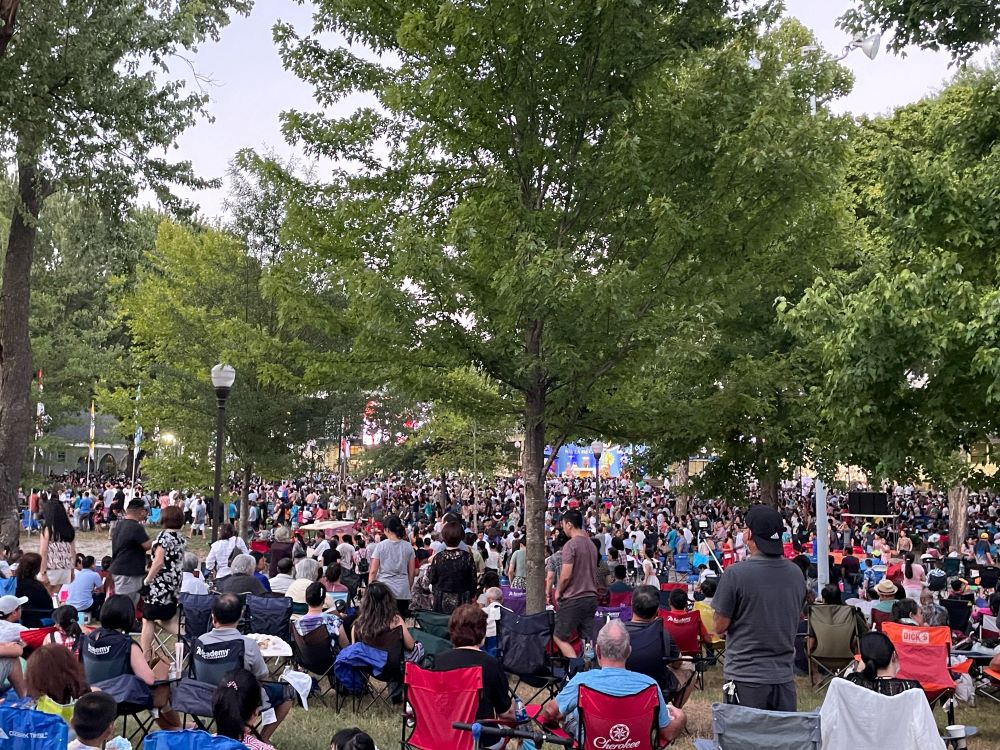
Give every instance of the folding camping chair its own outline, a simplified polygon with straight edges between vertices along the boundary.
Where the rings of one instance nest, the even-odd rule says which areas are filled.
[[[712,708],[712,721],[715,740],[696,739],[694,743],[696,750],[743,750],[747,748],[766,748],[770,750],[820,750],[822,741],[820,713],[816,712],[787,712],[768,711],[736,705],[716,703]]]
[[[878,632],[883,632],[883,627],[885,623],[891,622],[892,616],[891,612],[885,612],[881,610],[873,608],[871,611],[871,620],[874,630]]]
[[[631,750],[653,750],[657,747],[656,736],[658,725],[659,696],[657,686],[650,686],[637,693],[626,696],[610,696],[581,684],[578,695],[577,747],[581,750],[600,750],[616,743]]]
[[[701,634],[703,626],[699,612],[689,611],[684,613],[668,611],[661,609],[659,613],[666,629],[676,644],[682,656],[694,664],[699,689],[704,690],[704,673],[708,666],[715,660],[711,657],[705,658]]]
[[[684,575],[685,582],[691,573],[690,556],[686,553],[679,553],[674,556],[675,575],[679,578]]]
[[[213,699],[215,690],[228,672],[243,666],[245,647],[243,638],[206,645],[196,641],[191,653],[190,664],[191,676],[183,678],[174,688],[171,698],[171,707],[186,716],[190,716],[198,728],[209,731],[214,724],[213,711]]]
[[[817,605],[809,609],[808,636],[815,640],[815,644],[811,652],[807,650],[810,678],[814,690],[822,690],[839,671],[854,663],[855,651],[857,643],[857,618],[852,607],[841,605]]]
[[[180,616],[178,627],[181,638],[184,644],[187,657],[193,652],[195,644],[200,636],[211,630],[211,608],[217,596],[210,594],[194,594],[182,593],[178,596]]]
[[[941,562],[941,567],[949,578],[957,577],[959,574],[962,562],[960,557],[944,557]]]
[[[146,736],[156,719],[152,714],[153,700],[149,687],[131,672],[131,649],[134,642],[127,636],[120,634],[99,636],[107,631],[98,631],[84,636],[81,645],[81,660],[87,682],[93,687],[111,695],[117,701],[117,714],[123,721],[122,734],[130,741],[137,737]],[[130,718],[136,722],[136,728],[130,733],[127,726]]]
[[[358,665],[352,668],[361,680],[360,689],[353,691],[338,688],[337,711],[350,697],[354,713],[362,713],[379,705],[391,709],[394,698],[403,681],[404,659],[404,649],[401,627],[397,627],[381,635],[375,644],[370,645],[371,650],[386,654],[384,666],[376,677],[374,667],[367,665]],[[339,656],[350,650],[345,648],[335,661],[335,671],[340,660]],[[382,685],[375,685],[376,680]]]
[[[715,633],[714,628],[714,611],[709,603],[704,601],[696,601],[693,606],[694,611],[698,612],[701,618],[703,624],[710,637],[710,643],[707,647],[717,660],[721,662],[724,658],[726,642],[723,637]]]
[[[332,646],[336,642],[325,627],[320,627],[313,630],[305,636],[300,635],[294,626],[291,630],[293,642],[293,660],[298,669],[305,672],[311,676],[316,684],[319,692],[319,698],[325,702],[326,695],[337,689],[336,679],[333,672],[336,658],[336,653]],[[325,689],[323,683],[324,679],[327,683]]]
[[[632,591],[625,591],[623,592],[611,592],[609,595],[609,607],[619,607],[630,604],[632,599]]]
[[[471,667],[437,672],[423,669],[412,663],[406,663],[404,679],[404,703],[408,708],[402,718],[401,747],[405,750],[437,750],[444,747],[453,750],[473,750],[473,736],[469,733],[452,727],[453,722],[474,723],[483,686],[482,667]],[[510,723],[494,721],[480,720],[480,724],[494,725]]]
[[[422,630],[446,641],[450,641],[450,632],[449,628],[450,616],[445,614],[429,610],[417,610],[414,615],[417,626]]]
[[[949,623],[953,641],[956,645],[968,639],[970,630],[970,625],[973,608],[973,603],[965,599],[943,598],[939,602],[948,611]]]
[[[25,708],[0,705],[0,736],[3,740],[2,747],[6,750],[66,750],[68,739],[68,728],[66,722],[55,715]]]
[[[909,690],[893,696],[887,696],[852,683],[844,679],[834,679],[831,684],[820,710],[823,750],[856,750],[860,748],[877,748],[881,750],[944,750],[945,745],[940,735],[932,710],[924,697],[917,690]]]
[[[226,737],[209,733],[202,730],[185,729],[187,730],[163,731],[156,732],[147,736],[143,743],[143,750],[246,750],[246,746],[236,740]]]
[[[882,631],[889,638],[895,647],[899,664],[898,678],[915,680],[919,682],[930,704],[940,701],[948,716],[948,724],[954,724],[954,695],[956,685],[950,670],[951,632],[947,626],[927,627],[905,625],[900,623],[888,622],[883,625]]]
[[[979,584],[984,591],[991,591],[996,589],[1000,578],[1000,567],[994,566],[987,566],[980,569],[980,579]]]
[[[564,658],[553,656],[557,651],[553,640],[555,620],[554,612],[546,611],[530,615],[518,615],[502,606],[500,619],[497,624],[498,646],[498,659],[507,674],[515,677],[512,694],[524,683],[535,691],[525,703],[533,703],[538,696],[547,692],[549,699],[556,695],[568,676]]]
[[[245,622],[249,633],[260,634],[286,639],[288,637],[289,625],[292,612],[292,600],[284,596],[263,596],[247,595],[246,600],[246,607]]]
[[[628,670],[649,676],[657,682],[666,701],[677,705],[677,699],[688,686],[680,685],[667,667],[669,654],[664,650],[663,621],[657,618],[640,628],[637,624],[627,627],[630,639],[631,652],[625,666]]]

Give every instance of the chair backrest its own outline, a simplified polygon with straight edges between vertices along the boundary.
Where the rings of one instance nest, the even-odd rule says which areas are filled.
[[[554,613],[549,611],[528,615],[518,615],[503,607],[497,626],[499,660],[507,673],[522,676],[544,675],[549,671],[548,648],[552,642],[554,627]]]
[[[669,671],[666,666],[665,660],[668,655],[664,651],[663,622],[657,618],[641,628],[636,625],[628,627],[631,647],[631,652],[625,666],[628,670],[646,675],[657,681],[666,698],[676,687]]]
[[[183,612],[184,628],[183,636],[190,650],[196,640],[211,629],[211,609],[216,597],[210,594],[198,594],[180,593],[178,599]]]
[[[961,559],[957,557],[945,557],[942,562],[942,568],[949,577],[957,576],[959,572],[961,564]]]
[[[714,632],[714,611],[710,604],[704,601],[698,601],[694,603],[694,609],[700,616],[703,624],[706,630],[712,637],[713,644],[725,641]]]
[[[952,631],[957,631],[964,632],[968,629],[972,613],[973,607],[972,602],[962,599],[945,598],[940,600],[941,605],[948,611],[949,625]]]
[[[883,625],[886,623],[891,621],[892,616],[891,612],[885,612],[874,607],[871,611],[871,621],[876,631],[883,632]]]
[[[712,708],[713,729],[720,750],[745,750],[749,748],[766,748],[770,750],[820,750],[822,740],[819,712],[785,712],[769,711],[732,704],[714,704]]]
[[[987,566],[980,569],[980,586],[985,589],[995,589],[1000,581],[1000,569],[996,566]]]
[[[244,666],[245,643],[241,637],[227,641],[207,644],[197,642],[193,651],[192,663],[194,676],[198,681],[218,686],[225,674],[233,670]]]
[[[665,629],[669,632],[681,653],[686,656],[700,655],[702,650],[700,638],[701,628],[701,615],[696,612],[673,612],[661,610],[660,615],[663,620]]]
[[[294,627],[291,629],[298,663],[310,671],[320,675],[326,674],[333,666],[336,654],[331,647],[333,638],[325,626],[319,626],[304,636],[300,635]]]
[[[581,750],[601,750],[617,748],[631,750],[653,750],[659,700],[657,687],[652,685],[633,695],[621,696],[611,696],[581,685],[578,693],[579,731],[578,743]]]
[[[38,628],[45,627],[52,624],[52,619],[53,607],[38,608],[25,606],[21,608],[21,618],[20,623],[26,627],[31,628]]]
[[[115,631],[101,629],[84,635],[81,651],[81,657],[86,679],[91,685],[131,673],[131,649],[134,641],[125,634]]]
[[[25,708],[18,708],[7,706],[0,706],[0,731],[3,741],[0,745],[6,750],[65,750],[68,742],[68,727],[64,720],[52,714]]]
[[[236,740],[227,737],[216,735],[200,730],[185,729],[187,730],[159,731],[146,735],[143,741],[143,750],[246,750],[246,746]]]
[[[984,640],[1000,639],[1000,626],[998,626],[997,617],[992,615],[984,615],[981,624],[981,632],[980,637]]]
[[[675,571],[679,574],[686,574],[690,572],[690,559],[688,554],[681,553],[674,556]]]
[[[918,681],[926,692],[930,693],[956,687],[949,671],[949,661],[951,641],[951,632],[947,626],[930,627],[914,626],[891,622],[885,622],[882,630],[889,638],[895,647],[900,666],[896,677],[903,679],[910,679]]]
[[[413,710],[413,732],[405,745],[423,750],[437,750],[441,748],[464,750],[472,747],[472,735],[468,732],[452,729],[452,722],[470,723],[474,722],[483,685],[482,667],[471,667],[437,672],[423,669],[412,663],[406,663],[404,681],[407,702]]]
[[[292,613],[292,601],[285,596],[273,597],[267,597],[248,595],[246,599],[246,616],[249,632],[268,635],[283,638],[287,637],[290,618]]]
[[[450,640],[450,635],[449,626],[450,616],[430,610],[418,610],[415,614],[415,619],[419,628],[430,634],[446,640]]]
[[[379,678],[385,681],[401,681],[403,677],[404,647],[401,627],[396,627],[378,636],[371,645],[386,652],[387,658],[385,667]]]
[[[619,607],[631,604],[632,595],[632,591],[625,591],[623,592],[611,592],[609,596],[609,607]]]
[[[816,659],[849,659],[853,657],[852,643],[855,639],[857,628],[857,619],[853,608],[845,605],[817,605],[809,609],[809,630],[816,640],[816,644],[811,654]]]

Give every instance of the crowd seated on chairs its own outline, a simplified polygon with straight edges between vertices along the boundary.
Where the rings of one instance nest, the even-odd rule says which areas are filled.
[[[901,679],[896,676],[899,670],[899,662],[896,650],[888,636],[879,632],[869,632],[862,635],[859,642],[860,662],[861,669],[851,673],[845,678],[856,685],[889,696],[896,695],[906,690],[920,689],[920,683],[910,679]]]
[[[544,725],[560,725],[567,735],[574,738],[581,736],[579,713],[581,694],[584,690],[590,690],[607,696],[621,698],[634,696],[649,688],[655,689],[655,710],[647,717],[652,727],[654,717],[660,745],[664,745],[676,739],[685,728],[686,719],[682,709],[668,707],[660,689],[655,680],[649,676],[628,670],[626,664],[631,654],[630,637],[623,622],[612,619],[602,628],[597,637],[596,654],[600,669],[578,672],[564,685],[555,698],[545,703],[537,713],[537,719]]]
[[[274,709],[276,721],[262,728],[260,735],[263,740],[268,740],[292,708],[292,702],[281,683],[264,682],[270,673],[256,641],[242,634],[237,628],[243,613],[243,606],[237,594],[226,593],[218,595],[212,606],[212,629],[198,637],[195,645],[194,660],[196,665],[195,676],[199,681],[218,684],[222,673],[238,667],[245,669],[262,682],[262,689],[266,707]],[[217,654],[221,656],[216,664],[212,664],[206,673],[199,672],[197,664],[204,659],[207,667]]]
[[[327,598],[327,590],[323,583],[317,581],[309,585],[305,593],[305,602],[308,608],[306,613],[294,622],[293,627],[300,636],[306,636],[313,631],[320,628],[325,628],[330,638],[331,650],[336,651],[349,645],[348,633],[340,617],[326,610]]]

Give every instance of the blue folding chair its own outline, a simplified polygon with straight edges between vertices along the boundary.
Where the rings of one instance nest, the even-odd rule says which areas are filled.
[[[143,745],[144,750],[247,750],[245,745],[231,738],[211,734],[205,731],[186,729],[188,730],[158,731],[147,735],[144,740]]]
[[[17,579],[13,577],[5,579],[0,579],[0,596],[9,595],[16,595]]]
[[[54,715],[24,708],[16,708],[0,705],[0,746],[7,750],[65,750],[68,742],[68,727],[65,721]]]
[[[32,518],[30,511],[26,509],[22,511],[21,518],[22,528],[30,533],[32,531],[39,531],[39,524],[37,519]]]
[[[690,558],[687,553],[674,554],[674,559],[675,571],[678,577],[682,576],[686,576],[691,573]]]

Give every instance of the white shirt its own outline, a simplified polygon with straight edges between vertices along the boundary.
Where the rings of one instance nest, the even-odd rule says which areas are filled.
[[[355,548],[350,544],[346,542],[342,542],[336,547],[341,556],[340,564],[344,569],[353,571],[354,567],[354,558]]]
[[[239,549],[241,554],[250,554],[242,538],[235,536],[228,539],[221,539],[213,543],[205,562],[205,566],[208,571],[215,571],[216,578],[221,578],[230,575],[229,561],[234,549]]]
[[[207,586],[202,579],[189,572],[182,572],[182,579],[181,593],[196,594],[205,595],[209,593]]]

